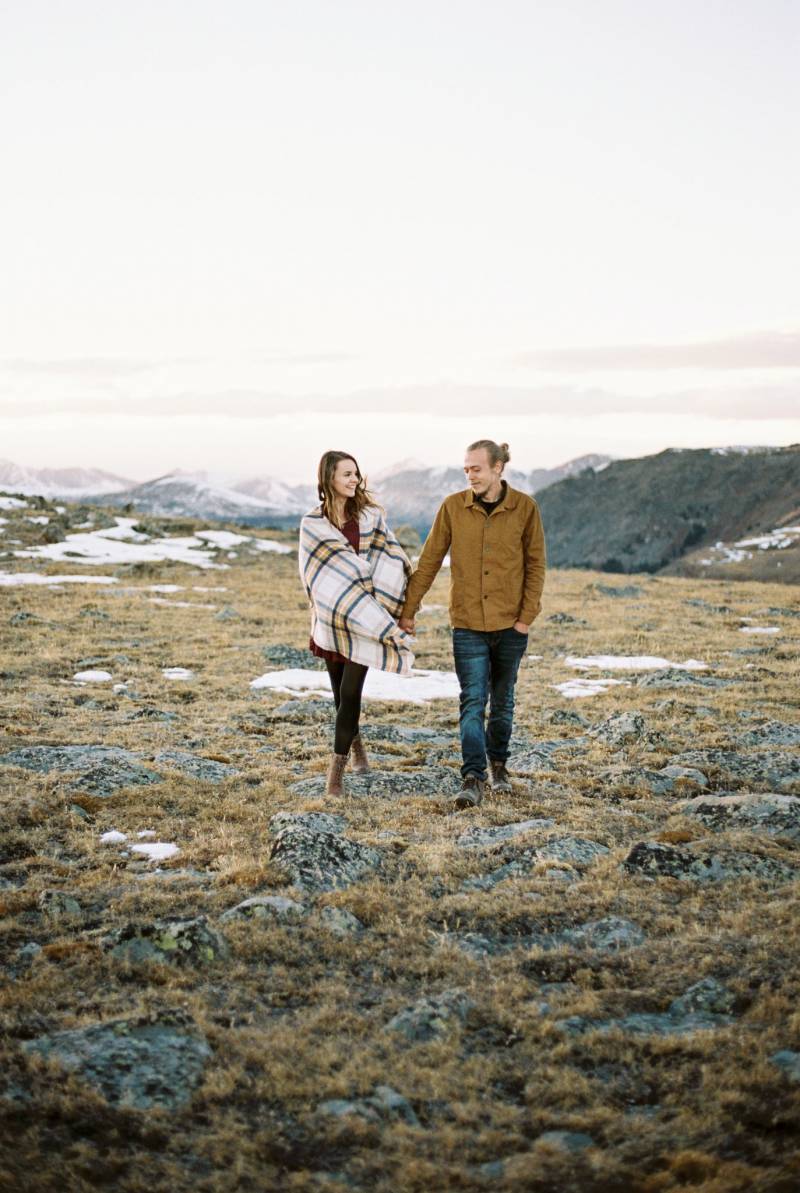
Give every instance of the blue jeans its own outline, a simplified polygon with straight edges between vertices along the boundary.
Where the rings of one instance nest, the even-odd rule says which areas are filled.
[[[460,729],[463,764],[461,770],[462,776],[475,775],[485,780],[487,776],[487,759],[503,763],[507,760],[512,729],[515,684],[520,663],[527,649],[528,636],[511,627],[500,631],[477,631],[455,627],[452,632],[455,667],[460,686]],[[490,703],[488,726],[484,723],[487,699]]]

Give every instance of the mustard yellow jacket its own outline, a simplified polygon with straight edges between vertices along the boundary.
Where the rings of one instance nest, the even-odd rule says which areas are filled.
[[[402,617],[413,618],[440,568],[445,555],[450,552],[450,618],[453,627],[490,631],[508,628],[518,621],[529,625],[540,612],[546,562],[544,535],[538,505],[533,498],[506,485],[505,497],[489,515],[468,490],[448,496],[440,507],[425,543],[416,569],[408,584]]]

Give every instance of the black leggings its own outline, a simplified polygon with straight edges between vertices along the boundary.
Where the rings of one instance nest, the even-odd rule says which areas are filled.
[[[368,667],[349,661],[345,663],[325,661],[330,680],[337,712],[335,729],[334,750],[336,754],[345,755],[349,752],[353,739],[358,733],[362,691]]]

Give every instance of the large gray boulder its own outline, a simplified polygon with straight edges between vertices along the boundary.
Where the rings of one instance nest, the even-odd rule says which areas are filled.
[[[133,921],[109,934],[105,942],[114,958],[135,963],[156,961],[171,964],[205,966],[228,956],[228,946],[224,937],[210,926],[204,916],[188,920],[160,920],[142,923]]]
[[[22,1046],[27,1053],[55,1059],[66,1069],[75,1073],[100,1093],[109,1103],[145,1110],[155,1107],[176,1109],[188,1102],[212,1054],[211,1049],[202,1034],[166,1023],[140,1023],[129,1020],[118,1020],[42,1036],[26,1042]]]
[[[389,770],[374,769],[362,774],[345,772],[345,790],[350,797],[370,797],[390,800],[404,798],[426,796],[445,796],[453,794],[460,789],[461,783],[458,773],[452,768],[444,766],[431,766],[417,769]],[[325,777],[321,775],[301,780],[291,785],[289,789],[293,794],[302,798],[322,797],[325,789]]]
[[[380,850],[355,842],[337,834],[321,831],[314,831],[306,827],[290,826],[277,832],[269,857],[278,862],[290,875],[293,884],[310,893],[345,888],[381,867],[384,856]]]
[[[800,797],[771,793],[745,793],[724,795],[703,794],[682,802],[678,806],[679,812],[698,820],[711,831],[746,830],[771,836],[781,836],[793,841],[800,840]]]
[[[138,754],[118,747],[95,745],[69,745],[65,746],[32,746],[22,747],[0,756],[0,764],[20,767],[39,773],[53,773],[77,776],[67,790],[82,790],[100,798],[107,797],[126,787],[147,786],[161,781],[161,775],[141,765]]]
[[[769,856],[761,856],[741,851],[712,853],[701,843],[691,848],[649,841],[636,843],[622,864],[622,869],[629,874],[653,878],[668,877],[705,883],[740,878],[755,878],[774,884],[782,884],[793,880],[799,872],[789,865]]]

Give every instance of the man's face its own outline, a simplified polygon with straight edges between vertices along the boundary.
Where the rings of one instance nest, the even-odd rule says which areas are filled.
[[[477,450],[467,452],[464,461],[464,470],[467,481],[475,497],[483,499],[490,490],[498,489],[503,465],[499,461],[494,465],[490,464],[489,455],[485,447]]]

